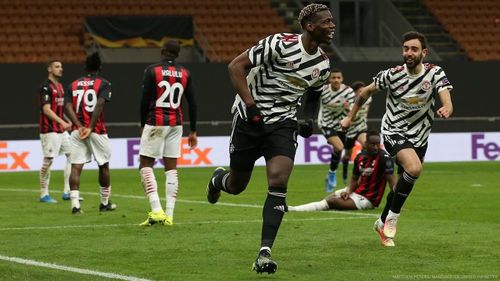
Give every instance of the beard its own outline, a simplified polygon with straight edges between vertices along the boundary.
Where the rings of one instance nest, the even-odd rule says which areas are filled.
[[[422,59],[422,55],[418,56],[416,56],[411,60],[413,61],[409,62],[407,61],[411,58],[409,56],[405,56],[403,59],[405,64],[406,64],[407,68],[412,69],[413,69],[421,63]]]

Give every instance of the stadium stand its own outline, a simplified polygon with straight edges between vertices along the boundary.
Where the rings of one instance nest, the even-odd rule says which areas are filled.
[[[452,0],[424,0],[423,2],[431,12],[437,17],[439,21],[444,27],[459,43],[473,61],[500,60],[500,2],[495,0],[454,1]]]
[[[407,19],[414,29],[426,35],[429,44],[435,52],[439,55],[442,60],[451,61],[449,60],[460,61],[468,60],[467,55],[462,47],[458,44],[456,39],[450,34],[440,22],[438,18],[419,0],[408,0],[402,1],[394,0],[393,3],[398,9],[403,16]]]
[[[86,1],[72,0],[32,0],[18,1],[0,0],[0,63],[35,63],[46,62],[49,58],[57,57],[68,63],[76,63],[84,61],[85,47],[91,44],[91,38],[85,36],[83,30],[84,16],[135,15],[192,15],[195,23],[195,41],[205,43],[200,46],[210,62],[227,62],[248,47],[267,35],[277,32],[290,31],[276,11],[268,0],[256,0],[252,1],[240,0],[227,1],[223,0],[193,0],[189,1],[179,0],[162,1],[158,0],[90,0]]]

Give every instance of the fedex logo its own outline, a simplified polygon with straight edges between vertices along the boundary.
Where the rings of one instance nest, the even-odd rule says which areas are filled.
[[[331,159],[332,150],[332,146],[328,144],[325,144],[321,145],[317,144],[318,138],[318,136],[314,135],[310,137],[305,139],[304,140],[304,160],[307,164],[308,163],[312,162],[311,157],[311,156],[315,155],[318,159],[320,161],[324,163],[329,163]]]
[[[209,147],[203,148],[197,147],[193,149],[189,149],[188,142],[187,138],[182,138],[181,145],[181,155],[177,162],[179,166],[190,166],[211,165],[212,161],[210,160],[209,155],[213,148]],[[140,139],[128,139],[127,142],[127,167],[133,167],[138,166],[139,151],[140,143]],[[155,162],[155,164],[159,161],[163,166],[163,161],[164,160],[160,159]]]
[[[26,161],[27,156],[29,155],[29,151],[23,151],[19,153],[7,150],[8,146],[8,142],[0,142],[0,170],[4,171],[21,169],[22,170],[29,170],[30,168]]]
[[[485,158],[489,160],[493,160],[497,159],[500,155],[500,145],[499,143],[491,142],[484,141],[485,135],[483,134],[472,134],[471,136],[472,150],[472,159],[478,159],[478,155],[481,151]]]
[[[305,139],[304,140],[304,162],[309,163],[314,162],[314,155],[321,163],[328,163],[331,161],[331,157],[333,150],[332,146],[327,143],[319,143],[317,134],[310,137]],[[356,141],[354,147],[352,148],[352,152],[351,156],[350,161],[354,161],[355,157],[361,152],[362,148],[361,144]]]

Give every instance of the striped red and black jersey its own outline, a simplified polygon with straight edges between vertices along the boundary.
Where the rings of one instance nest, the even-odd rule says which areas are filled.
[[[71,103],[78,119],[84,127],[89,127],[94,109],[95,109],[99,98],[103,98],[108,103],[111,99],[111,83],[105,79],[95,74],[88,74],[73,81],[69,86],[65,96],[65,103]],[[104,109],[98,118],[95,126],[93,132],[99,134],[107,134],[107,130],[104,117]]]
[[[42,83],[39,92],[40,105],[39,122],[39,131],[41,134],[53,132],[60,133],[64,132],[64,127],[57,122],[52,120],[47,116],[43,112],[43,106],[46,104],[50,104],[50,108],[58,117],[63,118],[64,110],[64,90],[61,83],[54,84],[51,80],[48,79]]]
[[[189,118],[191,131],[196,131],[196,118],[197,111],[191,75],[189,71],[184,67],[175,63],[174,61],[166,60],[149,66],[145,69],[142,88],[141,117],[141,127],[145,124],[156,126],[175,126],[182,125],[183,121],[182,98],[185,97],[188,103],[189,109]]]
[[[377,155],[371,155],[365,150],[358,154],[354,161],[353,175],[359,176],[358,185],[354,192],[363,196],[369,200],[373,204],[374,208],[378,206],[383,196],[387,180],[386,175],[392,175],[394,168],[393,160],[387,152],[381,149]]]

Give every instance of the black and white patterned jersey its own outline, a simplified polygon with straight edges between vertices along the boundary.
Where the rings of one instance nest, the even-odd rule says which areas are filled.
[[[425,63],[422,68],[422,72],[416,75],[411,75],[408,71],[406,65],[396,67],[379,72],[374,80],[377,90],[387,90],[386,111],[382,119],[381,132],[386,135],[398,134],[406,138],[416,147],[421,147],[426,145],[434,118],[435,106],[435,100],[438,93],[446,89],[451,91],[453,88],[442,68],[436,65]]]
[[[371,96],[359,109],[356,116],[352,121],[351,125],[348,129],[346,136],[348,138],[354,138],[358,135],[363,132],[366,132],[367,128],[367,123],[368,113],[372,100]],[[353,102],[350,106],[351,109],[354,104],[354,99]]]
[[[301,39],[301,35],[288,33],[278,33],[267,37],[259,41],[259,43],[248,50],[248,56],[253,65],[253,67],[247,76],[247,84],[255,102],[262,114],[264,123],[269,124],[288,119],[296,120],[297,107],[302,96],[309,91],[320,93],[328,79],[330,66],[328,57],[320,47],[315,54],[309,54],[305,51]],[[241,118],[246,120],[245,104],[237,94],[232,110],[233,114],[237,110]]]
[[[346,117],[349,110],[344,107],[345,102],[349,105],[353,104],[355,98],[355,94],[352,88],[344,84],[341,84],[338,90],[334,90],[329,83],[324,89],[321,95],[321,99],[320,108],[318,115],[318,126],[321,128],[326,128],[331,129],[337,131],[342,131],[340,125],[340,121],[345,117]]]

